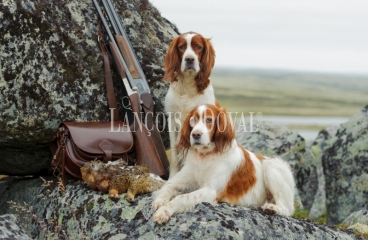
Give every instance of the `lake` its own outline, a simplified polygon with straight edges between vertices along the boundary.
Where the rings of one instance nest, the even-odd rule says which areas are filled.
[[[303,127],[308,126],[315,126],[320,127],[323,129],[328,126],[332,126],[341,124],[348,121],[350,119],[347,117],[318,117],[288,116],[262,116],[262,120],[266,121],[270,121],[275,123],[289,127],[289,126],[293,126],[293,130],[298,131],[301,136],[308,142],[311,142],[315,140],[320,130],[315,130],[303,129]],[[298,129],[298,127],[299,126],[302,128]]]
[[[254,113],[253,120],[262,121],[270,121],[276,124],[281,125],[288,127],[293,126],[292,130],[296,131],[308,142],[314,141],[318,134],[320,130],[310,130],[305,128],[311,126],[323,129],[328,126],[338,125],[348,121],[350,119],[347,117],[341,117],[337,116],[331,117],[323,117],[315,116],[317,117],[309,116],[308,117],[300,116],[258,116]],[[249,122],[250,118],[249,115],[245,117],[245,122]],[[300,128],[297,127],[300,126]]]

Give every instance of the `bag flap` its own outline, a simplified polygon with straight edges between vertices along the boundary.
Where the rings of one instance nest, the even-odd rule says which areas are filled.
[[[103,148],[100,147],[107,144],[113,145],[108,147],[111,148],[112,154],[122,154],[128,152],[132,148],[133,144],[133,138],[129,128],[126,124],[120,121],[114,121],[113,124],[110,122],[63,122],[60,126],[65,126],[69,130],[69,134],[75,145],[83,151],[93,154],[104,154]]]

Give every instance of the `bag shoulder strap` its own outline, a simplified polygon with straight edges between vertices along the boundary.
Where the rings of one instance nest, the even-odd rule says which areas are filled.
[[[109,108],[113,108],[113,116],[111,120],[118,121],[119,119],[119,115],[117,107],[115,94],[114,91],[111,72],[110,68],[109,57],[108,57],[106,49],[103,42],[103,37],[101,20],[99,18],[98,23],[98,40],[103,57],[104,61],[105,77],[106,86],[108,102]]]

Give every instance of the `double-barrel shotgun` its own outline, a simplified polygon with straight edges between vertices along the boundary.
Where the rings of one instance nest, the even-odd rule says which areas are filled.
[[[166,179],[169,174],[169,164],[161,136],[153,121],[153,102],[148,84],[142,69],[135,55],[132,47],[127,37],[121,21],[110,0],[102,0],[104,10],[112,28],[112,32],[97,0],[92,0],[95,6],[109,39],[108,45],[117,70],[123,82],[130,101],[131,108],[134,115],[133,122],[130,126],[134,139],[135,151],[138,164],[146,164],[152,172]],[[143,124],[141,112],[144,112],[145,117],[145,121]]]

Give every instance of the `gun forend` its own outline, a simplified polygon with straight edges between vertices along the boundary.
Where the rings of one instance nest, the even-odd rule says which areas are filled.
[[[121,36],[115,35],[115,39],[120,51],[122,54],[127,66],[129,71],[134,79],[143,77],[140,75],[137,64],[134,59],[134,57],[131,51],[129,44],[123,36]]]
[[[109,42],[109,48],[112,55],[113,59],[115,63],[116,68],[119,74],[122,79],[126,78],[126,74],[123,66],[118,56],[117,50],[112,42]]]

